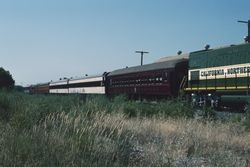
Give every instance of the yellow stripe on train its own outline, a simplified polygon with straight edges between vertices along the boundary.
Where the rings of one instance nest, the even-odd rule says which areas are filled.
[[[250,86],[230,86],[230,87],[228,86],[226,87],[197,87],[187,88],[183,89],[186,91],[199,90],[232,90],[245,89],[249,89],[250,87]]]

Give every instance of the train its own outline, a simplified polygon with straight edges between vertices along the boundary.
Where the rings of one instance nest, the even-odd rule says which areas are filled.
[[[65,78],[55,82],[48,82],[41,84],[33,85],[29,87],[29,93],[59,94],[101,94],[109,96],[114,96],[124,94],[132,98],[169,98],[184,97],[190,101],[193,106],[209,106],[213,108],[219,109],[223,107],[230,107],[243,110],[250,100],[250,42],[240,44],[221,47],[212,49],[208,46],[201,50],[188,53],[168,57],[164,57],[150,64],[124,68],[102,73],[102,74],[94,76],[89,76],[81,78],[69,79]]]

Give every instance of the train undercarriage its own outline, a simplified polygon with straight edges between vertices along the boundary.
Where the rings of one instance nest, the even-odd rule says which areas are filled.
[[[242,95],[244,94],[229,94],[231,93],[225,94],[221,94],[218,92],[194,92],[189,95],[189,100],[192,106],[195,107],[201,107],[199,108],[209,107],[215,110],[220,111],[227,111],[242,112],[246,112],[249,100],[250,100],[250,96],[248,94]]]

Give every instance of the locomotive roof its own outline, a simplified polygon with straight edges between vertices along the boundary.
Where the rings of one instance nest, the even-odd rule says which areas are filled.
[[[208,49],[209,50],[204,49],[191,52],[190,54],[203,52],[214,51],[221,49],[227,49],[228,48],[241,46],[245,45],[249,45],[249,43],[243,43],[239,44],[234,44],[222,46],[217,47]]]
[[[185,55],[172,56],[171,58],[163,58],[154,63],[144,65],[140,66],[137,66],[126,68],[115,70],[109,73],[108,76],[122,75],[123,74],[133,73],[147,71],[157,70],[162,69],[173,68],[175,67],[177,63],[187,61],[189,56],[189,54],[185,54]]]
[[[172,61],[182,59],[189,59],[189,53],[187,53],[179,55],[175,56],[177,55],[173,56],[169,56],[163,57],[156,61],[155,63],[159,62]]]

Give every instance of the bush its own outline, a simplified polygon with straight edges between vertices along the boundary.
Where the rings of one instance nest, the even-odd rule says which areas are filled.
[[[190,105],[185,101],[182,101],[178,99],[173,100],[165,101],[160,102],[158,106],[160,115],[164,117],[171,117],[175,118],[186,117],[190,118],[193,117],[194,112]]]
[[[11,111],[11,101],[9,96],[5,93],[1,92],[0,95],[0,119],[6,121],[8,121],[10,119]]]
[[[2,88],[9,90],[14,88],[15,81],[13,80],[12,76],[8,70],[7,72],[4,68],[0,67],[0,89],[4,89]]]
[[[167,118],[166,117],[178,118],[183,117],[189,118],[193,117],[194,111],[193,113],[193,109],[190,106],[186,101],[182,101],[178,99],[167,100],[163,100],[155,102],[149,101],[138,101],[130,100],[125,96],[118,96],[113,99],[111,106],[112,104],[112,110],[115,112],[120,111],[126,115],[130,117],[152,117],[154,116]]]

